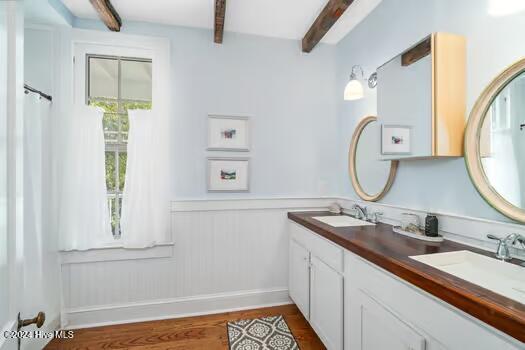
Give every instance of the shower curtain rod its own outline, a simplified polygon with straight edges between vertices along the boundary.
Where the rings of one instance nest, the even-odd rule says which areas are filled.
[[[28,92],[29,91],[38,94],[42,97],[50,101],[52,101],[52,96],[46,94],[41,91],[36,89],[32,87],[27,84],[24,84],[24,88],[26,91],[27,94]]]

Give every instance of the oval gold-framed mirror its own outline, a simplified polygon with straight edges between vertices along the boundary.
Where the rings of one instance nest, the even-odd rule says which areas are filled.
[[[372,130],[368,136],[376,134],[377,138],[370,138],[371,143],[368,148],[377,147],[377,157],[371,159],[368,156],[367,159],[377,165],[381,168],[378,172],[374,172],[374,175],[384,173],[383,179],[375,180],[376,184],[372,186],[372,190],[365,189],[363,184],[359,177],[358,168],[359,159],[365,158],[367,156],[358,155],[359,144],[363,142],[363,138],[365,129],[377,121],[377,116],[365,116],[358,124],[354,132],[349,149],[348,160],[348,169],[352,185],[358,196],[362,199],[368,201],[377,201],[384,197],[391,187],[395,179],[399,162],[396,160],[388,162],[379,160],[379,149],[380,143],[378,130]],[[391,167],[385,169],[388,165],[389,162]],[[383,181],[379,186],[378,181]]]
[[[504,215],[521,223],[525,223],[525,104],[521,103],[525,100],[525,59],[521,59],[506,69],[489,84],[478,98],[470,114],[465,133],[465,160],[468,171],[474,185],[482,197],[495,209]]]

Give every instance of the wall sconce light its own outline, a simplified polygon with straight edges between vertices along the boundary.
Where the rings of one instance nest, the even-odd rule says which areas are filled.
[[[345,88],[344,93],[344,100],[348,100],[347,101],[360,99],[364,97],[364,92],[363,85],[361,81],[364,80],[364,71],[360,65],[354,65],[351,72],[350,79]],[[367,80],[369,89],[375,88],[377,85],[377,74],[375,71]],[[358,78],[356,71],[360,71],[361,79]]]

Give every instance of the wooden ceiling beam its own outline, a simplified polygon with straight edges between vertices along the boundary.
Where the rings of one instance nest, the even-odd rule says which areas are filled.
[[[224,25],[225,19],[226,4],[226,0],[215,0],[215,13],[214,36],[214,42],[220,44],[223,42]]]
[[[355,0],[329,0],[302,40],[302,51],[308,53],[315,47],[345,11],[353,2]]]
[[[401,57],[402,66],[408,66],[416,62],[427,55],[431,54],[431,36],[420,43],[403,53]]]
[[[119,32],[121,28],[122,24],[121,18],[109,0],[89,0],[97,12],[100,18],[111,31]]]

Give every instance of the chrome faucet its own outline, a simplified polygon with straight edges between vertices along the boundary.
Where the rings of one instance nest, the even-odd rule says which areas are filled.
[[[382,214],[383,216],[383,212],[370,212],[372,213],[368,213],[367,221],[368,221],[375,224],[379,222],[379,218]]]
[[[367,208],[363,206],[363,207],[357,204],[354,204],[351,208],[357,212],[357,214],[356,218],[366,220],[367,218]]]
[[[509,246],[511,246],[518,242],[525,247],[525,236],[516,233],[512,233],[503,238],[498,237],[488,233],[487,238],[498,241],[498,245],[496,253],[496,257],[500,259],[505,261],[507,260],[511,260],[512,258],[510,254]]]

